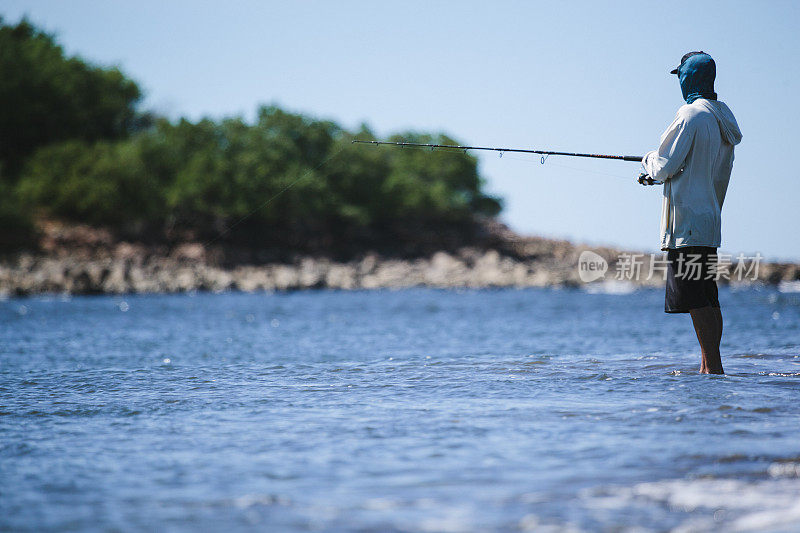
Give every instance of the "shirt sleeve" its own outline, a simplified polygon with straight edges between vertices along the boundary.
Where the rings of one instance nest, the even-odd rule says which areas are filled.
[[[643,159],[642,164],[644,171],[653,178],[660,181],[665,181],[677,175],[682,169],[693,144],[694,138],[694,132],[689,121],[684,117],[678,115],[661,137],[660,145],[658,149],[647,153]]]

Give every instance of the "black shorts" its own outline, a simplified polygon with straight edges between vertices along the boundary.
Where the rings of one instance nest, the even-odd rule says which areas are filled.
[[[720,307],[716,279],[716,266],[717,262],[716,249],[712,247],[701,247],[684,247],[677,249],[669,249],[667,253],[668,264],[667,269],[665,308],[665,313],[687,313],[691,310],[704,307]]]

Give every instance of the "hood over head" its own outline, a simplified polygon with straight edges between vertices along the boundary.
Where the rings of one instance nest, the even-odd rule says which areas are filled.
[[[717,95],[714,90],[714,84],[716,73],[716,66],[714,61],[711,56],[703,52],[693,52],[686,55],[678,68],[674,71],[678,76],[683,97],[687,103],[691,104],[696,100],[700,98],[711,100],[717,100]]]
[[[742,138],[742,134],[737,122],[733,114],[727,105],[721,101],[705,99],[697,100],[696,105],[700,105],[712,113],[717,119],[722,137],[725,141],[732,145],[736,145],[740,143]]]

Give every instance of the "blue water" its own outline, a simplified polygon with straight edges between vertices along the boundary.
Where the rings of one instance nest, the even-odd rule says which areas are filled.
[[[14,299],[0,302],[0,530],[31,531],[492,531],[703,530],[707,529],[796,531],[800,513],[800,297],[765,289],[721,292],[726,324],[723,353],[726,376],[700,376],[695,336],[687,315],[663,315],[663,292],[646,290],[625,294],[588,294],[579,290],[309,292],[285,294],[222,294]]]

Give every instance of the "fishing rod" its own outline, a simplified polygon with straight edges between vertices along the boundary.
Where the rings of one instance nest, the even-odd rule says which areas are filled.
[[[358,140],[353,140],[352,143],[379,145],[404,146],[428,148],[432,150],[438,148],[468,151],[469,150],[479,150],[500,152],[501,156],[503,152],[522,153],[527,153],[545,156],[562,156],[618,160],[636,162],[641,162],[644,156],[610,155],[566,152],[526,149],[472,146],[432,144],[405,142],[372,141]]]
[[[355,140],[351,140],[352,143],[377,145],[384,145],[404,147],[406,146],[424,148],[430,148],[432,152],[435,148],[458,150],[462,150],[466,153],[469,150],[479,150],[499,152],[500,157],[506,152],[536,154],[542,156],[541,163],[544,164],[546,160],[550,155],[561,156],[616,160],[636,162],[641,162],[644,156],[611,155],[552,151],[528,149],[470,146],[434,144],[423,143]],[[663,182],[655,180],[645,173],[641,173],[637,179],[638,183],[645,185],[653,185],[662,184]]]

